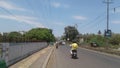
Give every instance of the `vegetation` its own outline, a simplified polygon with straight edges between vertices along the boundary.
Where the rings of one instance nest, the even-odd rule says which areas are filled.
[[[22,40],[22,34],[18,32],[10,32],[7,37],[10,43],[11,42],[18,42]]]
[[[37,42],[42,41],[51,42],[55,41],[55,38],[53,34],[52,35],[52,30],[51,29],[43,28],[36,28],[32,29],[30,31],[26,32],[23,33],[23,34],[19,32],[14,31],[14,32],[7,33],[3,33],[3,34],[4,35],[0,34],[0,41],[5,42]]]
[[[2,42],[2,34],[0,34],[0,42]]]
[[[36,28],[34,29],[33,29],[29,31],[26,33],[25,33],[24,37],[29,40],[34,41],[45,41],[50,42],[51,41],[55,41],[55,38],[53,34],[52,35],[52,30],[45,28]]]
[[[95,42],[96,43],[101,47],[106,47],[104,46],[110,47],[114,47],[115,45],[115,47],[120,45],[120,34],[112,34],[112,36],[108,38],[105,37],[101,35],[89,34],[87,34],[83,36],[85,40],[85,42],[90,44],[91,42]]]
[[[119,45],[120,43],[120,34],[113,34],[109,41],[110,44],[115,45]]]
[[[64,28],[65,32],[64,31],[65,36],[62,38],[66,38],[64,39],[71,41],[76,39],[77,35],[79,35],[79,33],[77,29],[73,26],[68,26]]]

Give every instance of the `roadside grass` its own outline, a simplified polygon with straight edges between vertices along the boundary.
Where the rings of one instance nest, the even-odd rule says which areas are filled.
[[[111,45],[103,46],[95,47],[91,47],[90,44],[86,43],[88,44],[83,44],[79,46],[81,47],[93,50],[107,53],[112,54],[114,54],[120,56],[120,50],[117,49],[120,48],[120,45]]]

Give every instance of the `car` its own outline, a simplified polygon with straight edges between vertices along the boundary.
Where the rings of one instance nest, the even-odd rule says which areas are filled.
[[[98,44],[95,42],[91,42],[90,45],[91,43],[91,47],[98,47]]]

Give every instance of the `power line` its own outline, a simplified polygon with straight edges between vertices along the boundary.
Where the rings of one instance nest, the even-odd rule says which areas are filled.
[[[12,16],[16,18],[18,18],[18,17],[9,11],[1,7],[0,6],[1,9],[8,13]]]
[[[96,22],[98,21],[95,22],[95,21],[90,24],[89,27],[87,24],[85,28],[80,28],[84,30],[87,29],[85,30],[91,29],[97,26],[98,25],[100,24],[98,23],[104,21],[105,17],[103,17],[100,21]]]
[[[100,16],[95,17],[95,19],[81,26],[81,28],[84,28],[90,24],[95,22],[97,20],[103,16],[103,13],[99,15]]]
[[[5,12],[9,14],[15,18],[18,19],[20,17],[18,17],[8,10],[4,8],[0,7],[1,9],[5,11]],[[16,26],[19,27],[20,27],[21,26]],[[21,22],[23,21],[18,21]],[[19,29],[20,29],[21,28],[19,28]]]
[[[51,0],[47,0],[48,2],[48,6],[49,16],[51,16]]]
[[[107,3],[107,31],[109,28],[109,4],[112,3],[110,0],[106,0],[108,1],[103,3]],[[90,24],[94,22],[101,17],[103,15],[100,15],[98,16],[92,21],[82,26],[84,28],[88,26],[89,24],[92,25]],[[93,23],[94,26],[97,25],[97,21],[94,25]],[[102,20],[101,19],[101,21],[102,21]]]
[[[105,16],[104,18],[92,25],[90,25],[92,26],[87,28],[89,29],[93,29],[94,31],[94,28],[99,29],[95,27],[97,27],[101,24],[105,22],[102,22],[105,20]]]
[[[30,8],[32,9],[33,14],[36,14],[35,9],[34,10],[33,6],[29,0],[25,0],[27,4],[29,7]]]

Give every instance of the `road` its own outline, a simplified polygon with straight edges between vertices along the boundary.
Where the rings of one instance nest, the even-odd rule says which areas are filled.
[[[59,46],[59,48],[55,50],[54,51],[48,63],[48,64],[47,68],[120,68],[120,58],[118,57],[119,58],[111,56],[110,56],[103,54],[98,53],[93,51],[91,51],[81,48],[78,49],[78,59],[71,59],[70,54],[70,47],[68,46]]]

